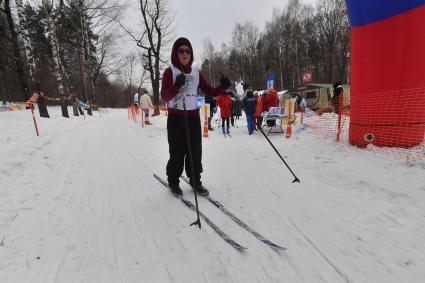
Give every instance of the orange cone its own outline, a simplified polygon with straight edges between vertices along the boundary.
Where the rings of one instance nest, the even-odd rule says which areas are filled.
[[[292,134],[292,130],[291,121],[292,117],[291,116],[291,110],[292,104],[291,106],[292,101],[290,100],[289,99],[288,106],[288,119],[286,131],[285,136],[286,138],[290,138]]]

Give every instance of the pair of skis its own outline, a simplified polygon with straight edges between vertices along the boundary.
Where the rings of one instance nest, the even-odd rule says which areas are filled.
[[[209,195],[210,196],[204,196],[221,211],[232,219],[236,223],[240,226],[248,231],[253,235],[259,240],[265,244],[273,249],[278,251],[287,249],[276,244],[265,238],[233,214],[225,207],[218,201]],[[206,216],[203,213],[199,212],[201,216],[210,227],[224,240],[237,250],[242,251],[248,248],[242,246],[233,240],[226,234]],[[175,196],[178,198],[188,207],[193,210],[195,210],[195,206],[190,201],[186,199],[182,196]],[[168,188],[168,184],[161,178],[154,173],[154,177],[163,185]],[[182,176],[182,179],[190,185],[189,178]]]

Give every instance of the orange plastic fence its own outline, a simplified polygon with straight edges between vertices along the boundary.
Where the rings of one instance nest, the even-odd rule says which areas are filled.
[[[347,100],[344,105],[344,99],[340,99],[340,107],[331,104],[315,112],[305,113],[303,119],[305,124],[309,125],[312,129],[322,135],[333,139],[378,153],[408,160],[416,160],[425,159],[425,106],[418,97],[425,96],[425,88],[403,90],[395,92],[382,92],[373,94],[378,102],[371,103],[368,99],[363,96],[357,95],[357,103],[358,107],[363,107],[362,113],[367,113],[356,117],[350,117],[350,106]],[[382,106],[389,103],[392,107],[382,107]],[[382,112],[383,108],[391,109]]]

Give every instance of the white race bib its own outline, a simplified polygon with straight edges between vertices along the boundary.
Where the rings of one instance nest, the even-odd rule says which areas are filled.
[[[183,103],[184,99],[186,106],[186,110],[193,110],[198,109],[197,96],[197,92],[199,85],[200,78],[199,71],[196,67],[192,67],[192,70],[190,74],[185,74],[186,80],[185,85],[181,87],[179,92],[173,99],[168,102],[168,108],[172,108],[182,110],[184,110]],[[171,66],[173,77],[173,84],[176,80],[176,77],[182,73],[177,67]]]

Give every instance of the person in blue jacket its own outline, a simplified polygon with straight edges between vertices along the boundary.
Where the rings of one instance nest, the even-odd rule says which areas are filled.
[[[242,102],[245,110],[247,120],[249,136],[250,134],[251,136],[254,130],[254,116],[256,109],[257,102],[256,99],[251,90],[249,90],[244,98]]]

